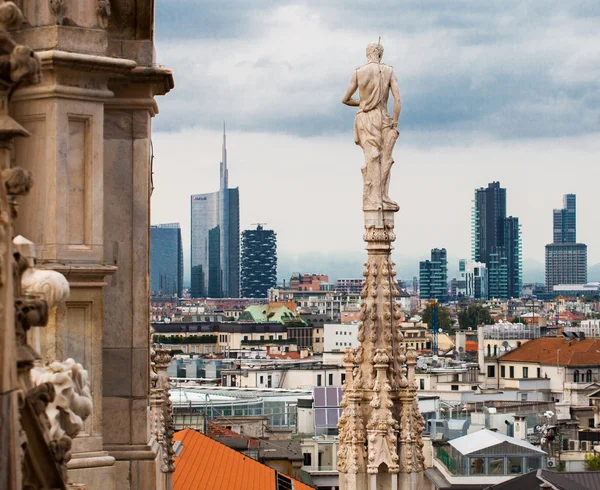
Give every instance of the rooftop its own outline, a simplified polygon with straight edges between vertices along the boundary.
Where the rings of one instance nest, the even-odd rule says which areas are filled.
[[[558,338],[542,337],[525,343],[520,347],[503,355],[499,360],[501,361],[532,362],[543,364],[566,366],[579,366],[600,365],[600,339],[588,338],[581,341],[575,341],[567,342],[564,337]]]
[[[280,488],[278,481],[283,480],[291,488],[298,490],[313,490],[309,486],[288,477],[238,452],[191,429],[186,429],[173,435],[175,441],[181,443],[181,448],[175,458],[175,471],[173,475],[173,490],[187,490],[209,488],[213,490],[264,490]]]
[[[490,448],[507,442],[515,446],[518,446],[527,450],[531,453],[545,454],[545,452],[525,441],[496,432],[485,429],[451,440],[449,444],[462,454],[466,455],[474,453],[478,453],[487,448]]]

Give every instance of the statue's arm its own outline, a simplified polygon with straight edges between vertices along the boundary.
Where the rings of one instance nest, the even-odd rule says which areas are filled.
[[[352,96],[358,88],[358,84],[356,70],[351,79],[350,84],[342,100],[342,103],[349,106],[359,106],[359,101],[352,98]]]
[[[401,110],[401,100],[398,85],[397,78],[395,74],[396,73],[392,73],[391,82],[391,89],[394,100],[393,113],[393,122],[397,124],[398,122]]]

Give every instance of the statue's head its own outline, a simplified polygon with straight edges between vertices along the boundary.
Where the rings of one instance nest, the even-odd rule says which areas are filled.
[[[366,49],[366,57],[369,62],[380,62],[382,58],[384,50],[382,45],[379,43],[369,43]]]

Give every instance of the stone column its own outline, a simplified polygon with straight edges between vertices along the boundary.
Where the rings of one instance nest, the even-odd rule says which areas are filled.
[[[128,484],[130,488],[149,489],[160,488],[164,479],[155,469],[161,467],[161,447],[150,432],[149,389],[150,358],[149,251],[150,204],[153,154],[151,140],[151,118],[159,111],[153,95],[165,92],[164,83],[169,83],[170,71],[158,68],[147,68],[133,71],[131,75],[119,80],[113,80],[110,86],[116,96],[105,104],[104,134],[105,148],[104,161],[105,217],[104,242],[105,261],[118,267],[117,273],[109,279],[105,294],[103,359],[104,363],[104,413],[113,423],[105,425],[105,449],[117,459],[117,487]]]
[[[82,364],[89,374],[92,387],[93,413],[86,422],[84,430],[73,442],[72,459],[69,463],[72,481],[86,484],[87,488],[107,490],[114,488],[114,460],[103,448],[103,372],[102,353],[103,331],[103,288],[106,284],[105,279],[116,271],[116,266],[104,262],[104,101],[112,96],[107,86],[110,77],[129,72],[136,65],[133,61],[53,50],[39,53],[42,64],[42,83],[34,87],[20,89],[15,93],[12,106],[14,116],[32,135],[29,144],[17,143],[14,157],[18,164],[39,176],[16,224],[16,231],[37,243],[39,267],[62,272],[70,282],[71,294],[69,300],[52,314],[48,326],[41,334],[41,354],[43,362],[71,358]],[[41,42],[35,35],[40,31],[26,33],[35,42]]]

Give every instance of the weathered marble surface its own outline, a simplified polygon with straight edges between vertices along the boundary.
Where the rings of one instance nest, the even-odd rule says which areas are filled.
[[[398,211],[398,206],[389,196],[389,188],[391,167],[394,162],[392,154],[399,133],[397,128],[401,107],[401,102],[396,75],[392,67],[381,63],[383,48],[379,42],[367,45],[367,63],[356,70],[352,76],[349,86],[342,100],[344,104],[359,108],[355,118],[354,131],[355,143],[363,149],[366,165],[362,168],[363,180],[363,211]],[[387,112],[388,100],[391,91],[394,100],[392,117]],[[358,89],[360,98],[358,100],[351,97]]]

